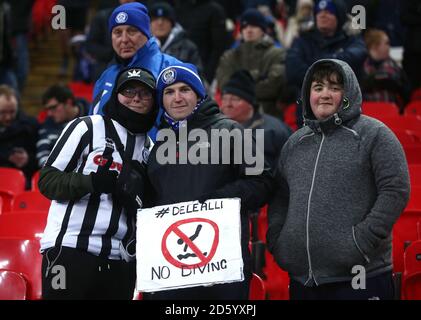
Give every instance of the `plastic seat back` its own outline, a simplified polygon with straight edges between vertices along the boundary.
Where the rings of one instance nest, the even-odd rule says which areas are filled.
[[[0,238],[10,238],[33,239],[37,239],[41,238],[45,228],[47,220],[48,212],[38,211],[28,211],[23,214],[20,212],[12,212],[5,214],[0,215]]]
[[[5,270],[0,270],[0,300],[25,300],[26,298],[27,286],[26,281],[22,275],[13,271]]]
[[[382,117],[386,116],[395,117],[399,116],[399,108],[396,104],[389,102],[380,102],[364,101],[362,105],[362,113],[369,116],[376,118],[379,116]]]
[[[26,191],[15,196],[12,202],[11,209],[12,212],[18,212],[16,211],[22,212],[38,210],[39,211],[44,211],[48,212],[51,202],[48,198],[44,197],[39,191]]]
[[[0,238],[0,265],[2,269],[12,271],[20,274],[25,278],[27,285],[27,298],[31,300],[34,299],[41,299],[42,294],[41,273],[42,255],[39,253],[40,245],[38,240],[32,240],[12,238]]]
[[[403,272],[404,268],[403,262],[405,249],[405,246],[414,241],[418,240],[417,227],[417,223],[421,221],[421,210],[405,210],[401,215],[395,224],[393,228],[392,236],[392,240],[393,268],[394,272]]]
[[[33,175],[31,179],[31,190],[34,191],[39,191],[38,184],[39,179],[40,175],[40,171],[38,171],[40,170],[36,171]]]
[[[405,108],[405,115],[412,116],[414,115],[421,116],[421,100],[416,100],[418,101],[411,101]]]
[[[421,117],[419,116],[400,116],[396,117],[384,116],[379,116],[377,119],[384,123],[387,126],[393,131],[398,130],[410,130],[416,133],[420,134],[421,132]]]
[[[404,145],[404,150],[407,162],[410,165],[414,164],[421,165],[421,146],[407,145],[405,147]]]
[[[421,132],[415,132],[411,130],[406,130],[395,129],[394,132],[404,149],[407,147],[421,147]]]
[[[404,255],[404,270],[403,275],[402,298],[410,300],[421,300],[421,221],[417,223],[418,237],[417,241],[413,241],[406,249]]]
[[[25,177],[22,171],[17,169],[0,167],[0,190],[9,192],[12,194],[16,194],[24,191],[25,189]]]
[[[421,100],[421,87],[416,89],[412,92],[411,98],[411,101]]]
[[[411,186],[421,186],[421,164],[409,164],[409,170]]]
[[[23,192],[25,189],[25,185],[26,181],[23,172],[17,169],[0,167],[0,195],[3,201],[3,212],[10,210],[12,201],[14,196],[19,193]]]
[[[405,210],[408,210],[421,211],[421,185],[415,185],[417,186],[411,185],[411,189],[410,198],[407,206]]]
[[[298,130],[297,129],[296,113],[296,109],[297,107],[295,103],[286,107],[286,108],[284,111],[284,122],[294,131]]]

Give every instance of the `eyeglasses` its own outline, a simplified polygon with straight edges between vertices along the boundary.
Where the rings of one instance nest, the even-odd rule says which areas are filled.
[[[45,106],[44,109],[48,111],[53,111],[57,109],[57,108],[60,104],[61,103],[57,103],[55,104],[54,104],[50,106]]]
[[[61,104],[59,103],[53,105],[47,106],[49,105],[45,106],[45,107],[44,109],[48,111],[53,111]]]
[[[146,89],[140,88],[134,89],[136,88],[126,88],[120,92],[122,95],[128,98],[134,98],[137,94],[139,98],[143,100],[148,100],[152,99],[153,95],[152,92]]]

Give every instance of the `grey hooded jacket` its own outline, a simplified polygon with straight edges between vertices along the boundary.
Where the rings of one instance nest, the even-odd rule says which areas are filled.
[[[277,192],[270,205],[268,213],[269,225],[267,236],[268,247],[278,264],[289,273],[290,277],[306,286],[350,280],[355,276],[352,272],[353,266],[360,265],[365,267],[367,277],[374,276],[392,269],[391,252],[391,235],[392,227],[407,204],[410,189],[407,162],[402,148],[396,137],[383,123],[361,114],[361,93],[356,77],[349,65],[342,61],[333,59],[316,61],[308,70],[303,83],[302,94],[303,113],[306,125],[292,135],[282,149],[277,175]],[[330,60],[344,77],[344,100],[337,113],[322,121],[316,120],[309,104],[310,81],[314,66]]]

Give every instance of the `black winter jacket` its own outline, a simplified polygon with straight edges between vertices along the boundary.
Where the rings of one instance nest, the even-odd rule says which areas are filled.
[[[148,175],[155,192],[155,206],[194,200],[205,194],[210,194],[209,198],[228,198],[237,197],[241,198],[241,221],[242,227],[241,234],[245,274],[250,271],[248,247],[249,237],[248,210],[256,210],[268,201],[272,187],[272,175],[267,164],[260,175],[245,175],[245,167],[252,167],[245,164],[233,164],[233,145],[230,149],[230,164],[209,164],[198,164],[194,165],[188,162],[184,164],[160,164],[157,160],[157,151],[166,141],[159,141],[159,133],[158,138],[149,157],[148,164]],[[198,128],[205,130],[210,135],[210,129],[226,129],[231,130],[235,128],[244,130],[238,123],[225,117],[220,113],[218,105],[214,101],[207,99],[192,118],[188,120],[188,133],[193,129]],[[163,118],[160,129],[168,128],[167,122]],[[219,163],[222,163],[222,152],[219,152]],[[188,149],[196,142],[188,141]]]
[[[4,127],[0,126],[0,166],[5,167],[16,167],[8,159],[14,148],[23,148],[28,153],[29,161],[25,167],[21,168],[21,169],[29,179],[38,168],[35,157],[36,147],[36,143],[38,135],[38,123],[35,118],[26,115],[22,112],[18,112],[15,121],[8,127]]]

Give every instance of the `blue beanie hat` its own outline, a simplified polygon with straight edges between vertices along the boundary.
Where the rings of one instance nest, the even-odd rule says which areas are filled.
[[[119,25],[130,25],[135,27],[141,31],[148,39],[151,37],[150,24],[150,20],[147,8],[143,4],[134,2],[121,5],[114,9],[111,15],[110,15],[108,23],[109,31],[111,33],[113,28]]]
[[[165,88],[173,84],[178,82],[182,82],[188,84],[194,91],[198,96],[201,100],[206,97],[206,91],[204,86],[198,74],[197,68],[193,64],[187,63],[179,63],[170,66],[162,70],[159,75],[157,81],[156,89],[157,91],[158,103],[160,107],[163,107],[163,92]]]
[[[240,19],[241,29],[245,28],[248,25],[256,26],[261,28],[265,33],[266,31],[267,25],[267,21],[265,17],[259,10],[253,8],[249,8],[251,9],[247,9],[241,16]]]
[[[318,2],[314,9],[316,14],[323,10],[325,10],[329,12],[334,15],[338,14],[337,13],[337,10],[335,4],[330,0],[322,0]]]
[[[347,15],[346,6],[343,0],[321,0],[319,1],[318,1],[314,8],[314,14],[317,15],[320,11],[325,10],[336,16],[338,23],[338,28],[342,28],[347,19]]]

